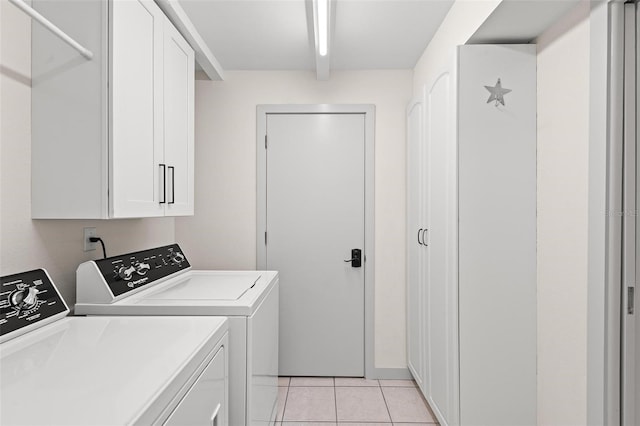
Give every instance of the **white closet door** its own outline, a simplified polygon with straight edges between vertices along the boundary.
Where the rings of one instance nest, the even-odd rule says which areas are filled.
[[[167,166],[167,193],[166,216],[194,215],[194,175],[193,171],[194,163],[194,54],[193,50],[182,36],[167,19],[165,27],[164,48],[164,124],[165,162]]]
[[[424,372],[424,336],[425,330],[423,325],[424,285],[422,270],[422,263],[424,259],[424,248],[422,242],[424,227],[422,220],[421,204],[423,187],[421,183],[422,168],[424,163],[421,155],[423,142],[423,100],[414,100],[407,109],[407,161],[408,167],[407,184],[407,278],[407,348],[408,366],[414,378],[420,387],[423,388]]]
[[[163,161],[162,120],[162,36],[165,16],[152,0],[111,1],[111,20],[110,116],[110,181],[110,208],[112,217],[147,217],[164,215],[163,196],[161,165]]]
[[[427,239],[429,246],[429,268],[427,273],[426,316],[427,399],[438,416],[449,424],[455,424],[457,417],[455,409],[456,387],[454,382],[457,368],[457,349],[452,343],[457,340],[456,318],[457,314],[457,300],[453,297],[457,282],[450,272],[451,257],[450,248],[456,246],[456,241],[451,238],[450,228],[455,226],[455,217],[451,211],[451,202],[455,200],[455,190],[452,190],[452,177],[456,172],[455,156],[451,156],[451,147],[456,145],[452,129],[456,126],[452,121],[451,106],[454,101],[452,90],[451,73],[445,72],[426,91],[427,118],[425,123],[426,143],[428,147],[428,163],[429,181],[427,202],[429,214],[429,228]]]
[[[430,374],[428,370],[429,341],[428,336],[429,331],[428,312],[428,294],[430,266],[430,248],[429,243],[430,233],[430,190],[429,186],[430,176],[430,169],[429,159],[430,152],[429,141],[426,136],[427,130],[427,115],[426,94],[423,92],[423,104],[421,112],[421,128],[419,148],[417,153],[420,166],[418,177],[419,182],[418,187],[418,198],[419,226],[422,230],[419,236],[419,265],[418,274],[420,306],[420,327],[422,331],[421,348],[423,376],[424,379],[421,385],[422,390],[426,389],[427,379]]]

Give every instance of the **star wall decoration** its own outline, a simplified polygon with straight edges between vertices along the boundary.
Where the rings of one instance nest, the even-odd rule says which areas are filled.
[[[490,93],[487,103],[495,101],[495,106],[497,107],[499,103],[505,106],[504,95],[512,91],[511,89],[502,88],[501,81],[499,77],[495,86],[484,86]]]

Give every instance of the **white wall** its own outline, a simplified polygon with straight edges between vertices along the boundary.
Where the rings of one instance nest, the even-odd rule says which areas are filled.
[[[577,425],[586,423],[587,302],[588,180],[589,126],[589,53],[590,43],[589,20],[590,6],[588,1],[584,1],[538,38],[538,44],[538,337],[538,424]]]
[[[225,82],[196,81],[196,138],[195,217],[176,219],[176,237],[196,268],[235,269],[254,269],[256,265],[256,107],[260,104],[372,104],[376,105],[375,142],[375,248],[376,252],[375,279],[375,368],[406,368],[405,334],[405,107],[411,97],[412,72],[408,70],[396,71],[369,71],[333,72],[329,81],[316,81],[315,73],[294,71],[245,71],[225,72]]]
[[[101,257],[101,250],[85,253],[82,249],[82,227],[93,226],[106,243],[108,255],[112,255],[170,243],[174,242],[174,222],[173,218],[106,221],[55,220],[31,220],[30,203],[31,88],[30,71],[31,63],[30,40],[30,19],[7,1],[0,0],[0,276],[42,267],[46,268],[60,289],[65,300],[70,304],[75,303],[75,271],[79,263],[89,259]]]

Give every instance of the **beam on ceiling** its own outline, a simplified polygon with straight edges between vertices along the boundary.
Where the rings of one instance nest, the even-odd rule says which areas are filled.
[[[160,7],[170,20],[191,46],[194,49],[196,62],[200,65],[206,75],[212,80],[224,80],[224,71],[195,27],[177,0],[155,0],[156,4]]]

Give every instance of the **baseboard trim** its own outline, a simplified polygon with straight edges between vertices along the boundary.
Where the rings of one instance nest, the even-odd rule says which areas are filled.
[[[375,379],[398,380],[413,379],[413,378],[408,368],[373,368],[373,371],[370,372],[372,373],[365,378],[369,379]]]

